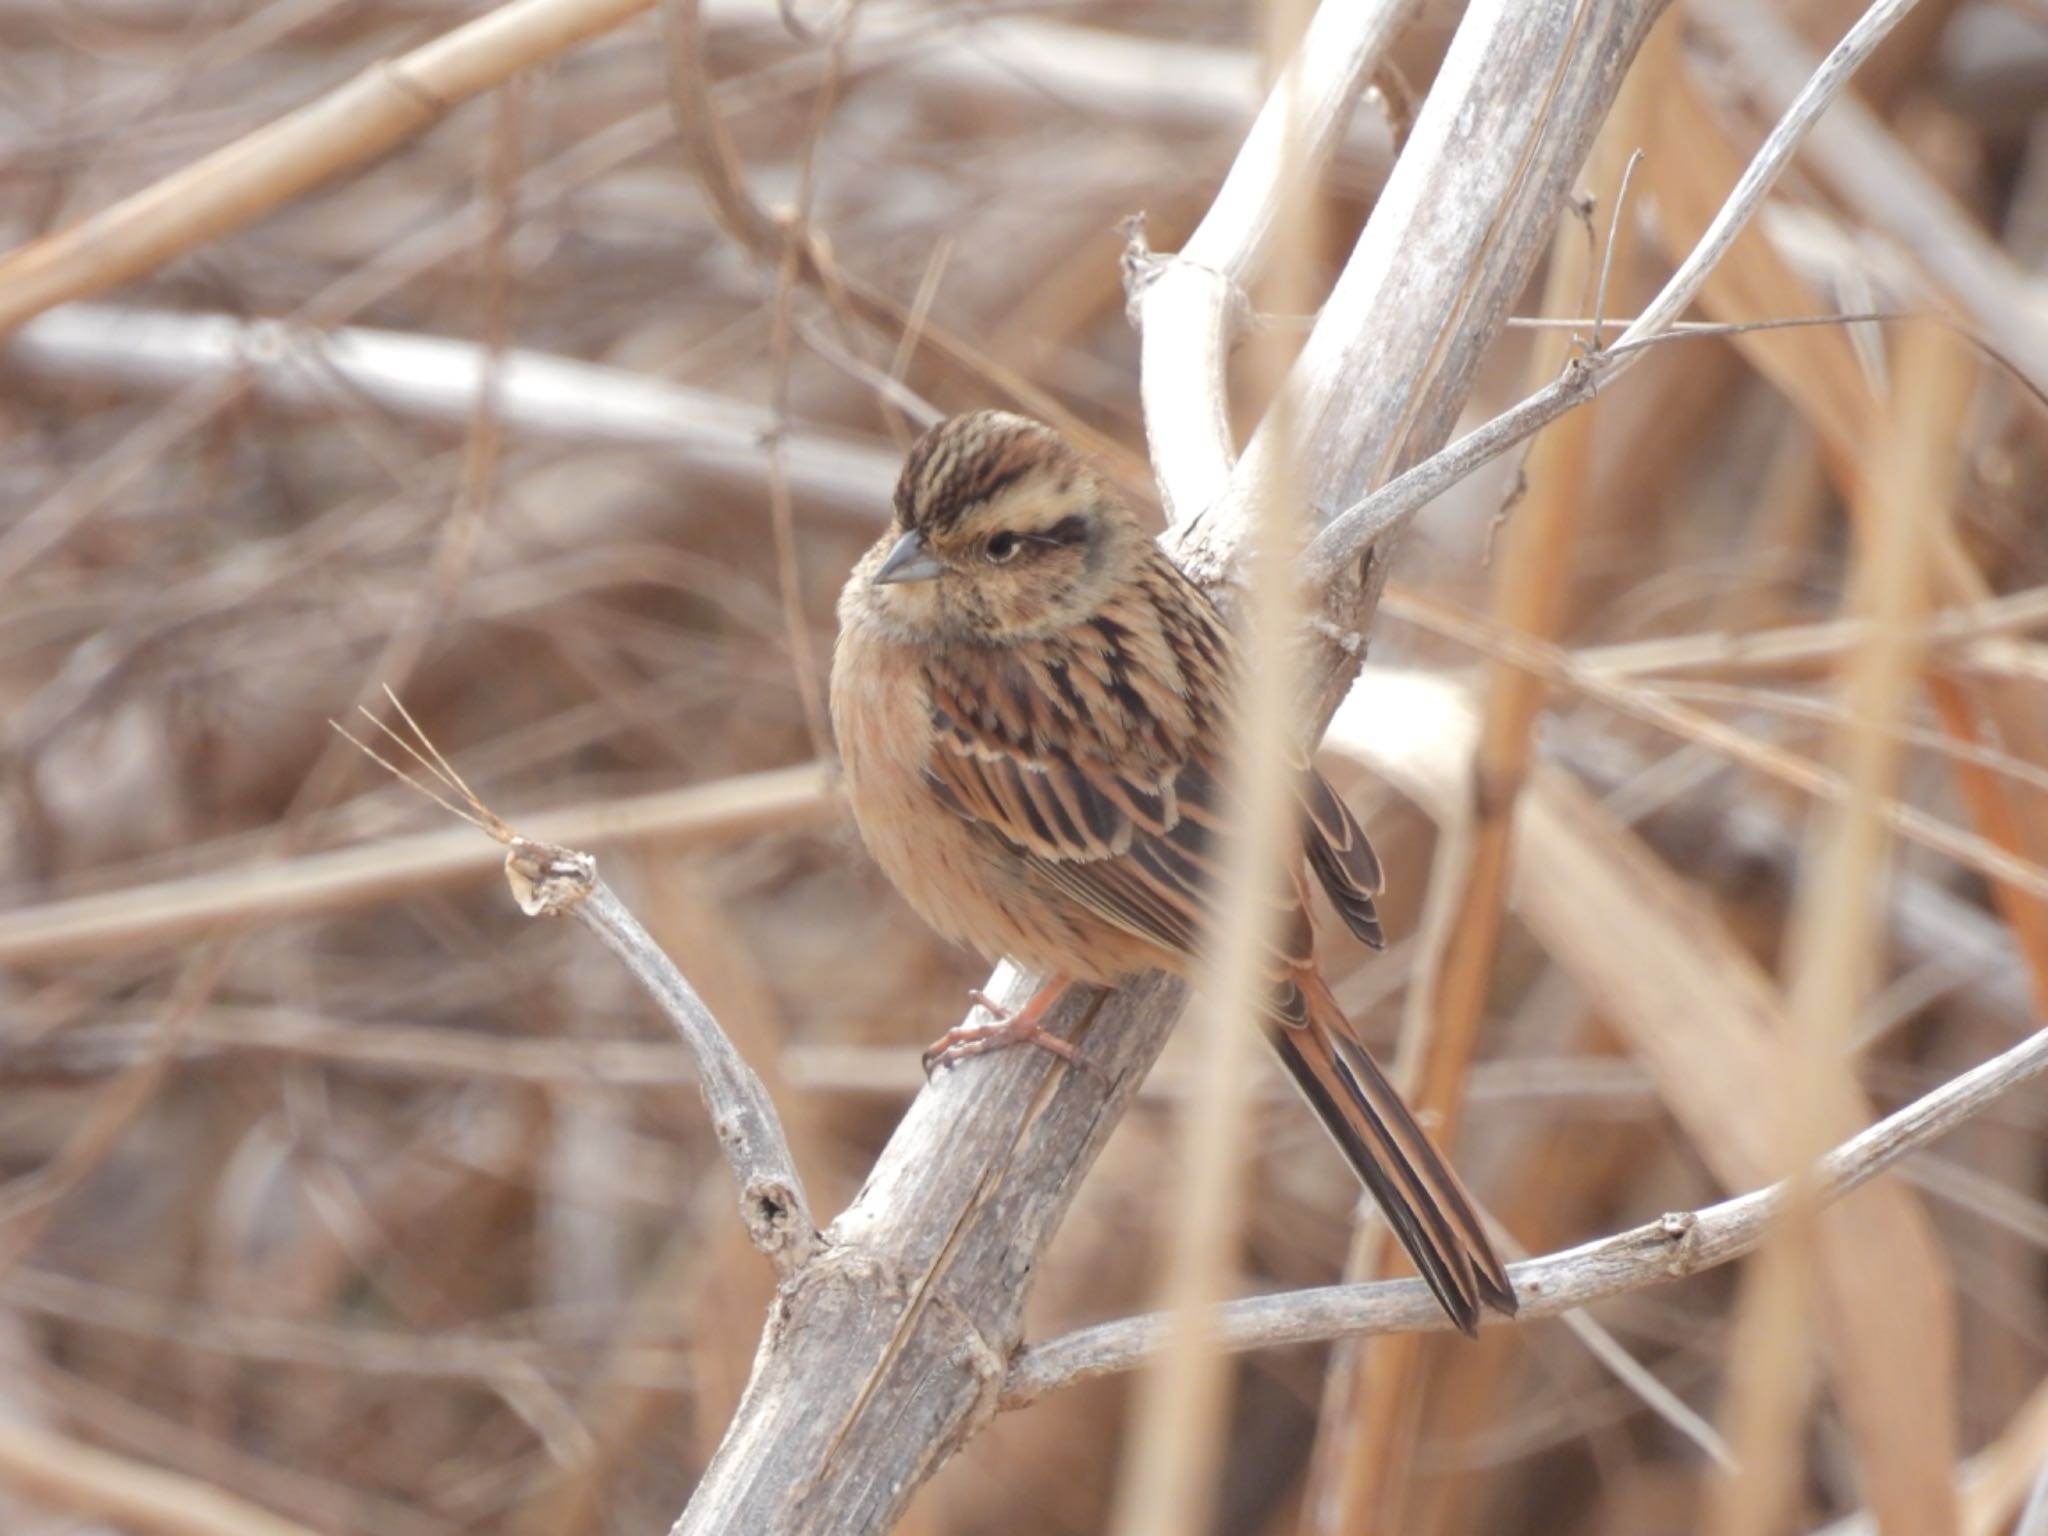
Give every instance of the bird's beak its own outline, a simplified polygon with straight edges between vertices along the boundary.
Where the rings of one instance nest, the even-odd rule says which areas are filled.
[[[874,585],[881,585],[934,580],[942,574],[944,567],[927,553],[921,532],[913,530],[904,535],[893,547],[872,578]]]

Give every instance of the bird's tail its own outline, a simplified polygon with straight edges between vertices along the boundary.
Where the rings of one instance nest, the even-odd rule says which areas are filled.
[[[1343,1012],[1319,976],[1308,970],[1293,976],[1307,1006],[1303,1023],[1272,1023],[1269,1034],[1282,1062],[1376,1200],[1400,1242],[1454,1324],[1468,1335],[1476,1332],[1482,1306],[1510,1315],[1517,1310],[1515,1294],[1463,1187],[1369,1054],[1354,1040]]]

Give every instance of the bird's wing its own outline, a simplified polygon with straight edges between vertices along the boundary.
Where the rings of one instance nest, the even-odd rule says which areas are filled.
[[[1341,918],[1356,937],[1376,949],[1385,943],[1374,900],[1384,886],[1381,864],[1361,824],[1320,773],[1309,768],[1300,779],[1299,795],[1305,820],[1304,839],[1308,862]]]
[[[1183,679],[1156,677],[1159,656],[1142,654],[1137,628],[1102,617],[1042,642],[981,650],[967,657],[936,657],[926,668],[936,736],[926,775],[947,805],[1011,849],[1046,884],[1109,923],[1169,952],[1193,955],[1198,945],[1206,890],[1213,878],[1216,785]]]
[[[1193,955],[1218,858],[1217,835],[1225,820],[1217,774],[1232,731],[1230,700],[1239,669],[1232,637],[1208,599],[1162,556],[1133,588],[1089,621],[1043,641],[934,657],[926,670],[938,741],[927,773],[952,808],[1016,850],[1045,882],[1114,925],[1166,950]],[[1380,865],[1361,825],[1322,777],[1298,760],[1296,786],[1306,860],[1349,928],[1375,948],[1383,941],[1373,898],[1383,886]],[[1306,960],[1312,939],[1304,917],[1283,923],[1285,959]],[[1289,909],[1306,903],[1284,888],[1275,895]]]
[[[1218,756],[1227,743],[1229,692],[1235,669],[1229,637],[1206,599],[1162,558],[1140,583],[1085,623],[1039,641],[932,656],[925,666],[936,736],[926,774],[950,807],[1011,848],[1046,885],[1100,918],[1170,953],[1192,956],[1199,946],[1224,823]],[[1286,911],[1299,906],[1290,893],[1275,893]],[[1284,946],[1307,954],[1304,923],[1300,942]]]

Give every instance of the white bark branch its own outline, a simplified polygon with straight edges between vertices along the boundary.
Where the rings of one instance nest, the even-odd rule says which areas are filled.
[[[1146,249],[1141,232],[1133,232],[1125,259],[1130,306],[1141,333],[1141,392],[1149,449],[1160,496],[1171,521],[1184,522],[1210,505],[1226,486],[1236,457],[1229,424],[1224,374],[1231,343],[1247,315],[1247,288],[1273,233],[1285,196],[1281,175],[1290,154],[1295,175],[1310,180],[1333,152],[1357,99],[1393,38],[1418,9],[1418,0],[1360,0],[1354,5],[1319,7],[1302,42],[1298,92],[1292,109],[1295,144],[1285,144],[1290,115],[1280,94],[1269,97],[1203,220],[1178,254],[1158,255]]]

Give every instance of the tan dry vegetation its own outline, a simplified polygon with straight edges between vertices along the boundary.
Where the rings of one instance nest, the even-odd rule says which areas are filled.
[[[707,5],[705,56],[672,64],[649,6],[528,0],[487,17],[457,0],[0,2],[0,245],[0,521],[0,1529],[409,1535],[664,1531],[710,1458],[745,1384],[775,1273],[746,1240],[687,1055],[586,932],[518,917],[495,878],[497,850],[392,784],[326,728],[389,684],[492,806],[530,833],[588,846],[769,1086],[822,1222],[853,1196],[980,967],[927,937],[867,863],[834,801],[818,700],[837,585],[884,515],[896,454],[928,413],[1003,403],[1057,419],[1142,495],[1147,448],[1117,226],[1140,212],[1153,250],[1175,251],[1208,207],[1263,93],[1260,17],[1223,4],[1002,7]],[[1339,995],[1457,1139],[1460,1163],[1520,1251],[1545,1253],[1756,1188],[2025,1036],[2048,994],[2048,16],[2034,0],[1922,0],[1704,288],[1699,319],[1936,309],[1952,324],[1789,329],[1667,342],[1599,399],[1435,504],[1408,540],[1330,754],[1392,870],[1388,952],[1329,947]],[[1799,1201],[1756,1259],[1466,1342],[1417,1336],[1238,1356],[1215,1529],[1578,1536],[1693,1531],[2009,1532],[2048,1455],[2043,1099],[2018,1091],[1835,1208]],[[1554,376],[1603,288],[1609,340],[1691,248],[1790,93],[1861,8],[1841,0],[1703,0],[1651,34],[1520,307],[1568,329],[1510,331],[1487,359],[1470,424]],[[1112,1517],[1131,1396],[1115,1378],[1070,1386],[994,1421],[909,1506],[912,1536],[1099,1532]],[[1035,1277],[1025,1333],[1039,1341],[1147,1308],[1168,1222],[1175,1121],[1200,1065],[1176,1048],[1109,1145]],[[1235,1292],[1375,1276],[1385,1258],[1342,1165],[1260,1064]],[[1340,141],[1294,274],[1322,294],[1349,252],[1459,15],[1428,4]],[[1258,422],[1265,354],[1232,374],[1237,429]]]

